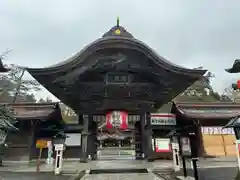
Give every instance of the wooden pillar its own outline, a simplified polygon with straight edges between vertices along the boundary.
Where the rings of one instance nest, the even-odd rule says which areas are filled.
[[[146,149],[146,145],[145,147],[146,141],[145,143],[146,138],[145,129],[145,124],[146,118],[145,113],[144,113],[140,115],[140,124],[141,128],[140,126],[141,130],[141,153],[145,155],[144,156],[145,158]]]
[[[31,132],[30,132],[31,134],[29,138],[29,163],[32,159],[32,156],[34,152],[36,145],[36,140],[35,133],[37,122],[32,120],[30,120],[31,122]]]
[[[84,114],[82,120],[83,118],[83,130],[81,136],[82,143],[81,144],[81,149],[82,149],[81,153],[80,162],[87,163],[88,161],[88,144],[89,128],[89,115]]]
[[[141,136],[142,136],[141,134],[140,121],[137,121],[135,124],[135,130],[134,128],[135,138],[135,159],[137,160],[141,160],[142,158],[142,144],[141,146],[142,141]]]
[[[152,141],[152,132],[151,117],[150,112],[146,112],[146,124],[145,128],[146,138],[145,142],[147,143],[145,145],[146,149],[146,153],[145,155],[147,160],[149,161],[153,161],[153,156]]]
[[[91,157],[92,160],[96,160],[97,158],[97,123],[96,121],[92,121],[91,132],[91,149],[90,153]]]

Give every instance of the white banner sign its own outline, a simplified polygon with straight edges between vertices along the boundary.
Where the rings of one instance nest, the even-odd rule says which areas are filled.
[[[59,151],[64,150],[64,145],[62,144],[56,144],[54,145],[55,147],[55,151]]]
[[[155,152],[169,152],[171,151],[170,144],[170,139],[168,138],[156,138],[155,141],[155,145],[154,143],[154,139],[152,139],[152,142],[153,150],[155,150]]]
[[[233,128],[228,128],[216,127],[212,127],[208,126],[210,127],[201,127],[202,134],[226,134],[233,135],[235,134]]]
[[[81,134],[79,133],[67,133],[65,134],[69,137],[67,138],[66,139],[65,144],[68,146],[80,146],[81,144]]]
[[[174,114],[166,113],[151,113],[151,124],[154,125],[176,125],[176,116]]]

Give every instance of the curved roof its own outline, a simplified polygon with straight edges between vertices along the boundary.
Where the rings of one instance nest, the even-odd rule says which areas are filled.
[[[163,68],[173,72],[184,73],[191,75],[197,76],[202,75],[207,71],[205,70],[188,69],[170,62],[163,57],[157,54],[154,50],[144,43],[136,39],[128,32],[124,28],[120,26],[115,26],[112,28],[100,38],[91,43],[85,47],[79,52],[73,56],[66,60],[57,64],[48,67],[42,68],[27,68],[30,74],[45,74],[58,72],[62,70],[70,69],[74,67],[82,62],[91,54],[101,49],[116,48],[125,48],[139,51],[143,53],[147,56],[151,58],[155,64]]]
[[[240,116],[240,111],[239,113],[240,108],[240,104],[232,103],[221,103],[223,102],[217,103],[180,103],[182,102],[178,103],[178,102],[173,104],[173,108],[175,108],[176,109],[178,113],[189,118],[202,119],[230,119],[235,117]]]
[[[227,71],[229,73],[239,73],[240,71],[240,59],[236,59],[233,64],[231,68],[225,69],[225,71]]]

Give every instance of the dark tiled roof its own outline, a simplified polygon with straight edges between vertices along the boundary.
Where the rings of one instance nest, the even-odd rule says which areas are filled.
[[[176,108],[177,112],[184,116],[186,116],[190,118],[203,119],[230,119],[232,118],[240,115],[240,104],[232,103],[223,103],[219,102],[221,103],[178,103],[174,104],[173,108]]]
[[[225,70],[229,73],[239,73],[240,71],[240,59],[236,59],[234,62],[232,67]]]
[[[32,120],[36,119],[41,120],[45,120],[52,116],[51,115],[55,116],[59,116],[58,117],[60,121],[62,117],[61,115],[61,111],[59,107],[58,103],[17,103],[11,104],[4,104],[7,106],[11,109],[12,109],[14,117],[17,119],[26,120],[30,119]]]

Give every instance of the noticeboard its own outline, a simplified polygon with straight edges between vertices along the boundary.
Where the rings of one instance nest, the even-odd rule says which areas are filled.
[[[180,139],[182,154],[184,156],[191,156],[192,152],[191,153],[190,139],[187,137],[181,137]]]
[[[43,139],[40,139],[36,141],[36,148],[42,149],[43,148],[47,148],[48,141]]]

